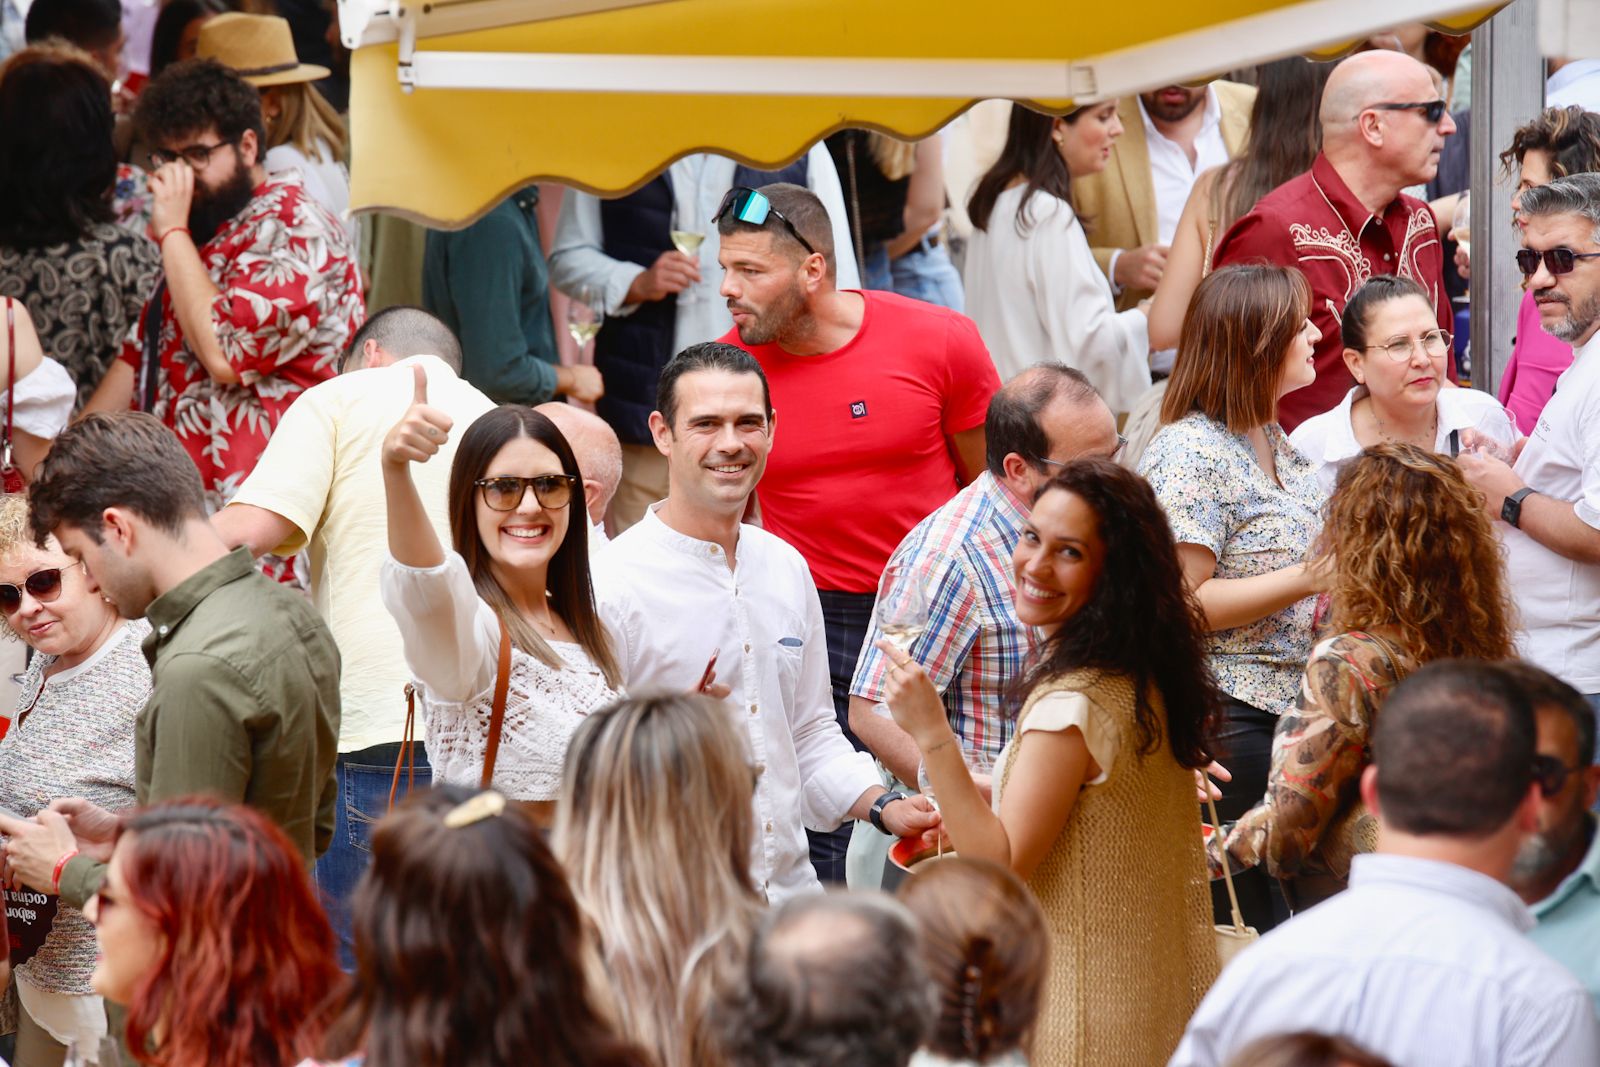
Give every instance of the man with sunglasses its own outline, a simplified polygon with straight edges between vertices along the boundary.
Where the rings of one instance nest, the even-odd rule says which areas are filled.
[[[1328,77],[1321,105],[1322,149],[1309,171],[1272,190],[1219,238],[1213,260],[1215,267],[1263,261],[1301,269],[1312,288],[1311,318],[1323,337],[1313,354],[1318,375],[1314,384],[1287,394],[1279,403],[1279,420],[1286,431],[1336,406],[1355,383],[1342,358],[1339,319],[1347,302],[1370,276],[1393,273],[1420,282],[1433,303],[1441,331],[1451,329],[1451,308],[1444,286],[1442,249],[1435,220],[1427,205],[1401,191],[1434,178],[1445,139],[1457,129],[1425,66],[1401,52],[1370,51],[1344,59]]]
[[[1506,546],[1508,575],[1521,616],[1521,654],[1600,704],[1600,175],[1584,172],[1524,191],[1520,198],[1521,244],[1516,256],[1547,333],[1574,346],[1574,363],[1558,378],[1555,392],[1522,445],[1513,467],[1483,453],[1460,457],[1465,476],[1484,493],[1489,514],[1505,524],[1498,527]]]

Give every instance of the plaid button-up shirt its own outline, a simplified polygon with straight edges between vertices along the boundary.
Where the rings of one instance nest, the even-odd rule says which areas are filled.
[[[951,725],[966,747],[996,758],[1011,735],[1014,723],[1004,710],[1009,689],[1021,677],[1035,640],[1033,631],[1019,622],[1014,612],[1011,558],[1027,513],[1020,500],[987,471],[913,529],[895,551],[889,562],[910,564],[908,570],[923,581],[929,609],[928,628],[911,646],[910,654],[923,665],[942,694]],[[881,702],[889,661],[873,644],[883,636],[875,617],[851,683],[851,695]]]

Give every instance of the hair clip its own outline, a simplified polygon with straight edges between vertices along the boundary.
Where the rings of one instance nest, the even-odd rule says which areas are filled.
[[[486,818],[499,816],[506,808],[506,799],[501,793],[491,790],[486,790],[461,803],[446,813],[443,818],[444,825],[449,828],[456,829],[471,825]]]

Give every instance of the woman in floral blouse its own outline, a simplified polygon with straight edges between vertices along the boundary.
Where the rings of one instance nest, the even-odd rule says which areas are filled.
[[[1326,587],[1326,567],[1307,565],[1323,496],[1311,464],[1292,447],[1275,417],[1280,398],[1316,379],[1312,355],[1321,334],[1309,319],[1310,290],[1299,271],[1273,266],[1235,266],[1212,272],[1196,289],[1161,412],[1162,425],[1140,464],[1168,515],[1186,579],[1205,613],[1211,667],[1225,696],[1218,756],[1233,776],[1223,787],[1219,808],[1224,817],[1238,818],[1264,795],[1276,718],[1293,706],[1301,672],[1311,648],[1315,595]],[[1246,919],[1263,932],[1279,921],[1270,879],[1260,872],[1235,880]],[[1213,894],[1219,923],[1229,916],[1226,895]]]
[[[1479,498],[1450,459],[1409,444],[1381,444],[1365,451],[1342,468],[1315,555],[1333,567],[1331,634],[1311,651],[1296,707],[1279,718],[1274,743],[1266,797],[1225,833],[1232,870],[1262,865],[1281,881],[1292,908],[1299,911],[1345,888],[1353,853],[1372,850],[1375,825],[1359,800],[1359,784],[1376,715],[1390,689],[1415,667],[1442,658],[1504,659],[1513,655],[1513,614],[1497,540]],[[1214,877],[1221,877],[1220,840],[1208,845]]]

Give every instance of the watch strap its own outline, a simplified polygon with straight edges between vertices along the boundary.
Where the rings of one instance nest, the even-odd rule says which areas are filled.
[[[883,809],[889,804],[896,801],[906,799],[906,794],[893,790],[889,790],[882,794],[874,801],[869,810],[869,817],[872,824],[880,833],[891,834],[883,822],[882,815]]]
[[[1527,497],[1537,492],[1534,488],[1526,486],[1506,496],[1503,504],[1501,518],[1514,528],[1520,528],[1520,515],[1523,502]]]

